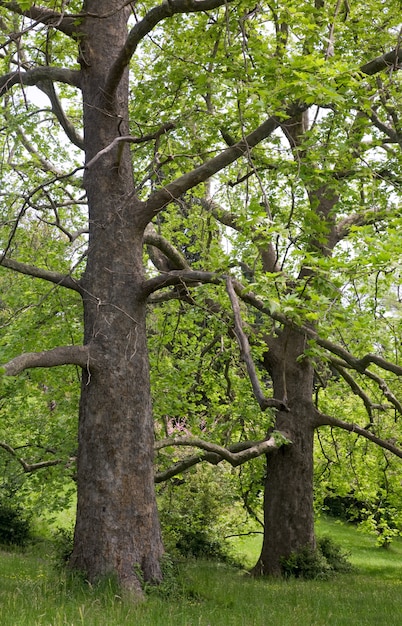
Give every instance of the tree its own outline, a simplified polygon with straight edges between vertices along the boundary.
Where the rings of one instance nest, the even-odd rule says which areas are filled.
[[[246,212],[227,212],[210,200],[207,180],[242,158],[247,168],[238,181],[270,170],[263,152],[253,149],[280,130],[288,137],[298,165],[307,151],[306,170],[314,170],[315,152],[307,150],[314,131],[303,129],[304,114],[311,105],[325,105],[336,112],[340,105],[352,104],[383,131],[384,123],[394,139],[399,130],[382,122],[381,102],[372,106],[363,77],[398,65],[400,52],[390,27],[383,38],[390,51],[378,57],[378,34],[372,30],[364,54],[356,44],[339,65],[331,64],[330,45],[323,56],[321,41],[328,33],[331,46],[335,21],[340,27],[344,47],[361,36],[362,24],[349,27],[349,6],[343,7],[345,23],[339,12],[324,4],[255,9],[222,0],[171,0],[155,6],[112,0],[31,3],[0,1],[4,33],[0,94],[7,133],[3,174],[7,190],[8,213],[4,218],[3,267],[78,293],[84,306],[84,343],[17,355],[3,366],[5,375],[17,375],[25,369],[73,364],[82,368],[77,464],[78,503],[72,566],[85,572],[90,581],[114,572],[123,587],[141,595],[138,569],[146,581],[160,581],[162,545],[155,499],[153,466],[154,432],[151,409],[146,327],[146,301],[180,296],[200,282],[226,286],[234,313],[235,329],[260,408],[277,410],[276,428],[284,433],[279,440],[269,434],[263,442],[239,442],[228,448],[197,439],[174,442],[204,448],[207,459],[225,458],[235,464],[262,453],[281,448],[268,458],[266,537],[261,570],[277,572],[280,557],[299,546],[314,543],[312,520],[312,445],[314,428],[325,423],[356,430],[353,426],[322,415],[311,403],[314,376],[313,357],[305,351],[309,339],[340,358],[343,370],[349,365],[364,374],[371,362],[400,374],[400,368],[379,357],[354,358],[346,349],[317,334],[316,320],[294,315],[314,298],[312,285],[321,281],[320,263],[340,227],[331,216],[341,191],[331,185],[329,171],[303,180],[311,206],[301,203],[297,218],[298,236],[283,222],[296,255],[292,259],[295,288],[279,266],[269,214],[264,235],[258,225],[261,198],[266,212],[265,193],[255,195],[251,218],[247,193],[238,193]],[[252,246],[245,250],[243,268],[249,268],[250,252],[257,250],[262,257],[263,283],[281,291],[281,303],[296,288],[297,301],[279,311],[264,305],[265,289],[258,287],[256,296],[223,266],[223,271],[198,271],[202,265],[195,256],[187,258],[149,225],[170,205],[181,206],[191,188],[206,211],[250,239]],[[34,250],[20,252],[17,243],[34,217],[54,227],[72,246],[70,269],[37,265]],[[264,366],[273,380],[273,397],[268,399],[261,390],[240,316],[239,298],[274,321],[265,330]],[[30,101],[28,86],[37,86],[48,99],[52,116]],[[343,163],[364,140],[358,129],[346,141]],[[142,243],[150,245],[157,272],[147,276]],[[373,221],[371,211],[343,223],[343,234],[352,226]],[[83,106],[81,123],[73,106],[65,112],[69,99],[74,103],[79,92]],[[74,153],[59,148],[65,134],[75,148]],[[45,147],[39,128],[55,141],[54,147]],[[305,244],[297,274],[298,238]],[[88,226],[82,225],[82,203],[88,207]],[[80,257],[78,243],[87,235],[87,249]],[[360,428],[362,435],[380,441],[373,433]],[[267,13],[276,33],[266,26]],[[304,20],[312,26],[303,31]],[[192,228],[187,214],[186,229]]]

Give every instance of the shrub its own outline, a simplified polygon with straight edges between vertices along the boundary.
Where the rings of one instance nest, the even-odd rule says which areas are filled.
[[[336,573],[346,573],[351,571],[352,567],[347,558],[347,556],[338,545],[333,542],[329,537],[322,537],[317,542],[317,547],[314,549],[309,546],[305,546],[298,551],[292,553],[286,558],[282,558],[282,570],[285,577],[291,577],[307,579],[327,579],[332,575]]]
[[[20,507],[14,505],[4,501],[0,503],[0,543],[6,545],[12,545],[25,546],[31,539],[31,523],[29,518],[25,515]]]
[[[184,475],[180,482],[161,485],[159,489],[158,503],[165,545],[168,552],[173,556],[178,556],[213,559],[228,562],[232,562],[224,536],[232,531],[230,515],[234,500],[230,483],[231,477],[219,468],[200,467]]]
[[[65,528],[58,528],[54,535],[54,563],[57,569],[61,570],[65,568],[69,561],[71,554],[73,550],[73,546],[74,530]]]

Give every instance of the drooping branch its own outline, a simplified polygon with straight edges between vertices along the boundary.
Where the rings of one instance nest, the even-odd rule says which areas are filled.
[[[226,281],[226,285],[234,316],[235,333],[240,349],[242,357],[246,365],[247,370],[252,386],[254,395],[262,411],[269,407],[272,407],[282,411],[288,411],[289,409],[284,401],[272,398],[267,398],[264,394],[261,388],[256,371],[247,337],[244,333],[239,304],[233,286],[232,280],[229,276]]]
[[[373,416],[372,412],[374,407],[373,404],[368,396],[355,380],[343,367],[339,365],[333,365],[339,373],[352,390],[354,394],[361,398],[363,402],[369,417],[370,422],[372,422]]]
[[[393,405],[400,415],[402,415],[402,405],[395,396],[389,388],[387,384],[384,379],[379,376],[371,371],[366,369],[364,372],[364,375],[372,380],[376,383],[386,399]],[[347,367],[351,368],[351,366],[343,361],[331,357],[331,364],[343,375],[341,370],[345,371],[344,368]],[[376,408],[374,404],[372,408]]]
[[[110,98],[115,93],[124,72],[136,50],[138,45],[155,27],[160,22],[168,18],[178,14],[208,11],[225,5],[233,0],[165,0],[159,5],[149,10],[141,21],[137,22],[128,35],[125,44],[110,70],[106,82],[104,89],[105,95]]]
[[[63,346],[44,351],[21,354],[2,366],[2,373],[8,376],[15,376],[27,369],[34,368],[43,368],[52,367],[70,364],[79,366],[82,368],[89,368],[93,366],[94,360],[87,345],[82,346],[74,345],[69,346]]]
[[[0,265],[7,268],[22,274],[42,279],[62,287],[64,287],[81,293],[81,288],[79,282],[74,279],[70,276],[57,272],[40,268],[5,257],[0,259]]]
[[[23,72],[19,71],[9,73],[0,77],[0,98],[15,85],[34,86],[43,81],[51,81],[60,82],[71,85],[80,89],[81,76],[80,71],[56,67],[51,67],[45,66],[31,69]]]
[[[361,427],[356,424],[347,422],[322,413],[317,410],[315,412],[315,427],[318,428],[324,426],[330,426],[339,428],[349,432],[353,432],[363,437],[384,449],[388,450],[396,456],[402,459],[402,449],[394,444],[393,440],[386,440],[379,437],[364,428]]]
[[[371,364],[402,377],[402,366],[391,362],[375,354],[367,354],[360,358],[354,356],[340,345],[319,336],[318,332],[306,325],[298,324],[276,309],[272,309],[251,291],[239,281],[232,278],[232,282],[235,293],[244,301],[281,324],[293,328],[312,340],[332,354],[338,356],[344,361],[344,365],[349,366],[359,372],[366,374],[367,367]],[[181,284],[194,285],[198,283],[221,284],[227,279],[227,275],[220,275],[212,272],[178,270],[169,272],[143,282],[143,290],[144,299],[154,292],[165,287]]]
[[[56,459],[38,462],[34,463],[29,463],[21,457],[19,456],[17,451],[5,442],[0,441],[0,448],[1,448],[8,452],[11,456],[15,458],[17,462],[21,465],[25,473],[31,473],[41,469],[58,465],[62,464],[64,461],[60,459]]]

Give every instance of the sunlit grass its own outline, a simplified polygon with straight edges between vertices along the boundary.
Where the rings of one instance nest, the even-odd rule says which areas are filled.
[[[394,542],[389,550],[378,549],[373,538],[359,532],[353,527],[326,520],[318,520],[317,529],[318,535],[329,535],[349,552],[356,569],[352,574],[338,576],[328,581],[302,581],[254,580],[245,571],[203,561],[190,561],[180,564],[178,584],[174,595],[166,600],[152,594],[145,603],[136,607],[120,597],[114,585],[109,581],[98,587],[92,587],[78,579],[72,580],[54,570],[50,561],[48,543],[36,545],[24,552],[17,550],[0,551],[0,625],[5,626],[118,626],[126,624],[138,626],[358,626],[362,625],[383,626],[397,626],[401,625],[402,591],[402,542]],[[250,564],[257,558],[261,540],[261,536],[252,536],[235,543]]]

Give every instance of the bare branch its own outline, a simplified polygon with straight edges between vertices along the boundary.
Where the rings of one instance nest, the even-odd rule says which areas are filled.
[[[34,86],[43,81],[51,81],[60,82],[71,85],[80,89],[81,76],[80,71],[74,70],[69,70],[64,68],[43,66],[31,69],[23,72],[19,71],[9,73],[0,77],[0,98],[15,85]]]
[[[244,333],[239,304],[234,290],[232,280],[228,276],[226,283],[227,290],[231,303],[234,316],[235,332],[243,359],[246,365],[248,373],[252,386],[254,395],[262,411],[269,407],[273,407],[281,411],[289,411],[285,401],[265,397],[260,385],[253,361],[249,344],[247,337]]]
[[[215,455],[228,462],[235,467],[261,455],[279,449],[282,445],[291,444],[288,434],[284,432],[275,432],[269,439],[256,442],[242,442],[240,450],[237,446],[226,448],[217,444],[211,443],[196,437],[191,437],[169,438],[155,442],[155,451],[165,447],[176,446],[194,447],[199,448]]]
[[[110,144],[98,152],[86,165],[86,169],[89,169],[100,157],[114,149],[118,144],[123,143],[128,143],[139,144],[147,142],[156,139],[170,130],[175,127],[175,123],[170,122],[163,125],[159,130],[154,133],[152,133],[138,137],[130,136],[119,136],[114,139]]]
[[[2,366],[2,373],[8,376],[13,376],[17,375],[26,369],[42,367],[52,367],[70,364],[79,366],[83,368],[87,368],[93,363],[94,359],[90,358],[90,351],[87,345],[82,346],[74,345],[57,347],[46,351],[21,354]]]
[[[402,459],[402,449],[395,445],[393,440],[386,440],[378,437],[369,431],[353,423],[349,423],[331,416],[323,414],[316,410],[315,413],[315,422],[316,428],[327,426],[337,427],[344,430],[355,433],[369,440],[382,448],[386,449],[398,457]]]
[[[152,31],[155,26],[162,21],[177,14],[208,11],[225,5],[233,0],[164,0],[161,4],[149,10],[145,17],[132,28],[120,53],[111,68],[105,84],[104,91],[106,97],[112,97],[116,91],[124,72],[136,50],[138,45],[145,36]]]
[[[2,266],[17,272],[34,277],[42,279],[55,284],[81,293],[81,288],[79,282],[74,279],[69,275],[65,275],[61,273],[40,268],[4,257],[5,258],[0,259],[0,266]]]

